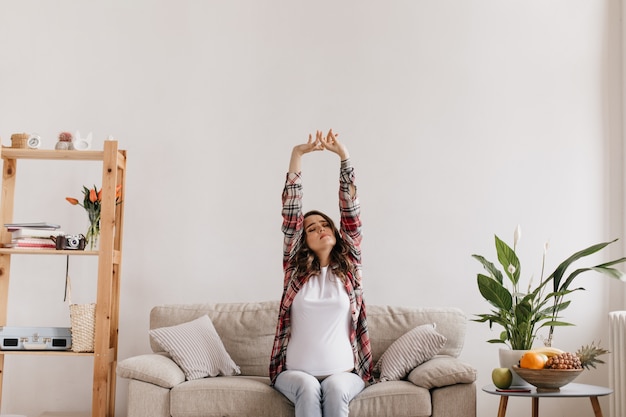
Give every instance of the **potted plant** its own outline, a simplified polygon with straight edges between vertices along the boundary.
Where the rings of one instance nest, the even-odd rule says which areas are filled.
[[[542,259],[541,278],[534,288],[531,279],[525,292],[520,281],[521,273],[521,264],[516,252],[517,245],[522,234],[519,225],[514,232],[513,249],[497,236],[495,236],[495,244],[498,261],[504,272],[481,255],[471,255],[482,264],[488,274],[478,273],[477,283],[480,293],[493,308],[489,313],[477,314],[473,321],[487,323],[491,329],[494,324],[502,326],[503,330],[498,337],[487,342],[507,345],[513,350],[525,351],[531,349],[540,329],[549,327],[548,337],[544,341],[545,346],[551,346],[555,326],[571,326],[572,324],[561,320],[560,313],[569,307],[571,301],[566,300],[567,296],[576,291],[585,290],[581,287],[573,287],[573,283],[578,276],[587,271],[595,271],[613,278],[622,279],[623,273],[612,266],[626,261],[626,257],[621,258],[594,266],[579,268],[569,272],[567,271],[574,262],[600,251],[617,240],[596,244],[575,253],[563,261],[551,274],[544,276],[546,256],[548,247],[545,245]]]

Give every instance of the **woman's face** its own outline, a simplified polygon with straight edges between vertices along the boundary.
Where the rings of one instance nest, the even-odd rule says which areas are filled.
[[[308,247],[321,258],[324,255],[328,255],[336,243],[336,239],[332,225],[322,216],[317,214],[311,214],[304,219],[305,240]]]

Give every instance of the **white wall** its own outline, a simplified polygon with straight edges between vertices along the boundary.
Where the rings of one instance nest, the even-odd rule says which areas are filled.
[[[577,249],[623,235],[622,209],[620,1],[612,0],[501,1],[487,0],[296,2],[274,0],[186,1],[147,0],[94,2],[64,1],[5,1],[0,4],[0,135],[5,146],[13,132],[41,133],[46,148],[52,148],[60,130],[93,132],[95,149],[111,133],[128,152],[128,165],[119,358],[147,352],[148,309],[159,303],[253,301],[279,298],[281,287],[280,194],[291,148],[317,129],[334,128],[349,147],[356,167],[363,210],[366,295],[369,304],[460,307],[471,316],[489,309],[476,290],[475,276],[482,268],[470,256],[476,252],[495,260],[494,233],[510,242],[518,222],[524,230],[520,250],[525,277],[538,279],[543,243],[550,239],[550,269]],[[6,362],[2,412],[36,416],[43,410],[89,408],[91,361],[9,356]],[[99,170],[79,163],[69,172],[56,172],[59,165],[19,167],[21,187],[15,220],[44,220],[60,222],[68,233],[86,229],[86,214],[63,201],[98,180]],[[69,325],[63,291],[66,259],[50,259],[40,265],[29,260],[13,264],[9,325]],[[565,317],[578,326],[556,330],[556,345],[571,350],[597,339],[607,341],[607,311],[625,307],[623,286],[590,274],[579,281],[588,290],[576,296]],[[319,208],[335,215],[338,161],[330,154],[316,154],[304,159],[305,208]],[[479,369],[478,416],[495,414],[498,399],[481,392],[497,362],[497,347],[484,342],[495,335],[484,326],[470,321],[463,359]],[[91,302],[93,268],[87,261],[71,260],[75,302]],[[591,411],[587,399],[541,402],[541,412],[553,416],[583,416]],[[583,374],[577,381],[607,385],[607,366]],[[126,381],[118,380],[117,416],[125,416]],[[527,415],[530,403],[510,400],[510,417]],[[611,256],[621,256],[622,244],[614,245]]]

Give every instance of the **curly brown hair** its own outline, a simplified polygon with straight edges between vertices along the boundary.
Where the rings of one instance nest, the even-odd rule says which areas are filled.
[[[350,258],[350,247],[344,240],[330,217],[319,211],[313,210],[308,212],[304,216],[305,219],[312,215],[319,215],[328,223],[335,237],[336,243],[331,251],[330,258],[330,263],[334,274],[341,279],[344,283],[349,273],[354,273],[354,266]],[[306,232],[303,232],[301,236],[297,251],[291,260],[291,264],[297,271],[297,277],[309,276],[318,272],[321,268],[319,259],[315,253],[309,248],[306,242]]]

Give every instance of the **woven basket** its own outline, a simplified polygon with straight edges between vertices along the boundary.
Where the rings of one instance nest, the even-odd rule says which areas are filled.
[[[29,135],[25,133],[15,133],[17,134],[12,134],[11,139],[11,147],[14,148],[27,148],[27,144],[29,137]]]
[[[70,304],[70,320],[71,326],[72,344],[71,348],[73,352],[94,352],[95,322],[95,317],[96,303],[90,304]]]

